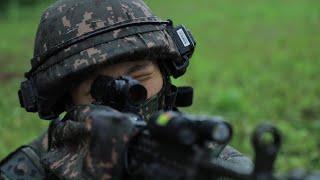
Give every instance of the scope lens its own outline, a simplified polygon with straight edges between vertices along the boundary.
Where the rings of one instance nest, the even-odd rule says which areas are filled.
[[[230,131],[229,127],[225,124],[224,123],[220,123],[216,126],[215,126],[212,132],[212,138],[219,143],[227,143],[229,141],[230,137]]]
[[[146,100],[147,96],[147,91],[144,86],[140,85],[141,84],[138,84],[131,86],[129,90],[129,97],[132,102],[136,104],[138,104],[142,103]]]

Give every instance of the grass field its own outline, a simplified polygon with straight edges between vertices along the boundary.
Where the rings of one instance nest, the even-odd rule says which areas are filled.
[[[281,129],[284,139],[284,143],[276,165],[279,170],[286,170],[299,167],[314,169],[320,169],[320,73],[320,35],[320,1],[312,0],[243,0],[239,1],[229,0],[178,0],[174,1],[164,0],[147,0],[147,2],[157,14],[164,19],[171,18],[178,24],[182,23],[191,29],[197,40],[197,49],[187,74],[182,79],[176,80],[177,84],[195,86],[195,99],[194,106],[184,110],[190,113],[220,115],[229,120],[234,126],[235,135],[231,144],[252,158],[253,152],[250,143],[250,134],[259,123],[268,122],[275,124]],[[43,4],[32,7],[24,8],[11,7],[8,11],[8,17],[0,19],[0,150],[0,159],[19,146],[28,142],[46,129],[48,122],[38,120],[37,115],[24,112],[18,105],[17,92],[23,73],[30,68],[29,60],[32,56],[34,36],[41,12],[48,5]]]

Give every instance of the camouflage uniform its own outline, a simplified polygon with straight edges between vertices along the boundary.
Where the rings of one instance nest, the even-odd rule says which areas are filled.
[[[142,59],[155,59],[160,63],[160,68],[169,61],[182,62],[178,49],[166,29],[167,23],[155,16],[142,0],[59,0],[47,9],[41,19],[36,38],[34,56],[31,62],[32,68],[26,75],[27,81],[36,94],[33,104],[26,111],[38,112],[40,117],[44,119],[55,119],[61,112],[66,111],[65,103],[69,100],[67,94],[71,87],[82,79],[84,74],[89,74],[99,68],[121,62]],[[123,157],[121,155],[128,140],[135,132],[133,126],[128,120],[127,115],[104,106],[89,105],[70,108],[64,120],[52,120],[48,132],[28,145],[21,147],[0,162],[0,176],[5,179],[37,179],[52,178],[75,179],[121,179],[122,170],[118,164]],[[251,169],[251,161],[232,148],[228,146],[218,155],[221,159],[233,162],[245,170]],[[156,96],[143,113],[151,113],[156,110],[163,109],[169,109],[167,99]],[[163,70],[166,88],[169,84],[168,77],[172,74],[167,70]],[[166,97],[171,91],[163,91]],[[111,121],[101,121],[107,118]],[[101,152],[105,158],[101,158]]]

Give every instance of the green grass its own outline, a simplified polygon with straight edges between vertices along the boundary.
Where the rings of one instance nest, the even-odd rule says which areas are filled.
[[[284,143],[277,162],[277,167],[280,171],[300,167],[315,169],[320,169],[320,77],[319,73],[320,61],[320,38],[319,34],[320,24],[320,2],[313,0],[267,0],[263,1],[249,0],[236,1],[230,0],[178,0],[174,1],[164,0],[160,1],[152,0],[146,1],[156,13],[164,19],[171,18],[178,24],[182,23],[191,29],[197,41],[197,49],[187,73],[184,77],[174,82],[181,85],[192,85],[195,89],[194,107],[185,109],[185,111],[196,114],[210,114],[225,116],[234,126],[235,135],[231,145],[253,158],[253,152],[250,142],[250,136],[255,127],[262,122],[271,122],[281,129],[284,139]],[[0,159],[20,145],[28,142],[45,130],[48,123],[38,120],[36,115],[26,113],[19,107],[16,94],[23,73],[30,68],[29,60],[32,56],[32,49],[34,36],[41,12],[46,5],[41,5],[30,8],[13,8],[9,10],[9,17],[5,19],[0,19],[0,72],[14,74],[12,79],[0,80],[1,87],[0,92]]]

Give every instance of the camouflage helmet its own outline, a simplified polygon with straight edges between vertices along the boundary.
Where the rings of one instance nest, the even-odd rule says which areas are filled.
[[[185,59],[191,57],[194,46],[190,49],[186,44],[194,45],[192,37],[190,33],[184,29],[183,35],[173,28],[171,21],[163,21],[154,15],[145,3],[141,0],[59,0],[44,12],[37,33],[35,42],[34,55],[31,61],[32,68],[26,75],[27,81],[21,83],[21,87],[19,94],[21,104],[28,112],[39,112],[40,117],[44,119],[51,119],[55,117],[64,110],[61,105],[61,100],[68,90],[68,86],[75,78],[80,76],[84,73],[102,66],[149,57],[156,59],[166,66],[170,75],[170,68],[176,68],[179,64],[181,72],[177,74],[171,73],[177,77],[183,74],[188,64]],[[180,47],[188,47],[190,51],[189,53],[183,52],[187,50]],[[180,38],[179,43],[176,42],[175,34]]]

